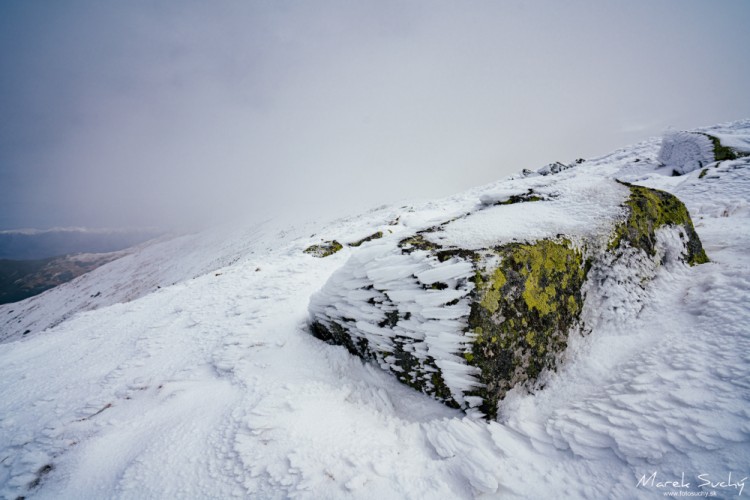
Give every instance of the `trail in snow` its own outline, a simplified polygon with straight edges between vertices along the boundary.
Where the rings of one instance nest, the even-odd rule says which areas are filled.
[[[301,249],[321,238],[352,242],[376,230],[398,234],[438,223],[477,206],[480,196],[550,180],[546,178],[520,178],[481,188],[442,201],[405,208],[387,208],[333,223],[316,232],[304,227],[282,234],[270,228],[213,244],[197,238],[198,251],[179,257],[185,246],[140,249],[129,262],[145,277],[169,262],[173,281],[153,291],[150,282],[126,303],[102,303],[97,310],[66,317],[53,329],[0,345],[0,494],[5,498],[428,498],[649,498],[662,497],[664,488],[635,486],[644,473],[677,480],[683,471],[691,480],[690,491],[698,491],[697,474],[706,474],[715,481],[750,476],[750,232],[750,161],[723,162],[699,180],[699,170],[677,178],[655,167],[658,142],[651,141],[584,163],[565,175],[608,176],[672,191],[687,204],[712,263],[696,267],[663,269],[649,286],[640,310],[602,312],[590,334],[572,338],[562,370],[547,377],[545,388],[532,395],[513,390],[503,404],[499,423],[471,419],[403,386],[381,370],[311,337],[306,330],[308,299],[357,250],[348,248],[323,260],[304,255]],[[20,303],[13,314],[37,311],[81,310],[81,301],[97,286],[115,290],[127,288],[116,276],[134,276],[111,262],[96,276],[70,283],[66,289]],[[724,134],[748,133],[750,121],[715,130]],[[719,497],[735,497],[740,485],[716,488]]]

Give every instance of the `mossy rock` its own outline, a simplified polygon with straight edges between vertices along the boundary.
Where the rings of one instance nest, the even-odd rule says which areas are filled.
[[[512,195],[505,200],[495,202],[495,205],[507,205],[526,202],[532,202],[541,201],[544,199],[534,193],[533,189],[529,189],[527,193],[522,194],[518,195]]]
[[[332,255],[341,250],[344,247],[337,240],[333,240],[331,241],[327,241],[320,244],[315,244],[308,247],[303,252],[315,257],[322,258]]]
[[[378,231],[366,237],[361,239],[354,242],[348,243],[348,246],[353,247],[358,247],[362,245],[362,244],[373,240],[382,238],[383,237],[383,233],[382,231]]]
[[[701,132],[672,132],[665,134],[658,156],[658,160],[672,170],[673,175],[679,176],[695,170],[703,168],[710,164],[727,160],[734,160],[744,155],[740,152],[721,143],[720,138],[710,134]]]
[[[711,141],[713,146],[714,158],[715,161],[719,161],[732,160],[737,159],[739,155],[735,150],[722,144],[719,138],[709,134],[702,134],[708,137]]]
[[[423,234],[418,233],[413,236],[402,239],[398,245],[404,253],[410,253],[417,250],[428,251],[436,251],[442,248],[441,245],[429,241]]]
[[[681,226],[687,235],[687,242],[683,259],[687,264],[694,265],[708,262],[708,258],[696,233],[690,216],[686,207],[678,198],[667,192],[626,183],[622,183],[630,188],[631,194],[626,203],[628,210],[628,215],[624,222],[616,226],[615,235],[609,245],[609,249],[613,250],[623,246],[628,246],[641,249],[650,256],[654,256],[656,252],[656,229],[665,226]]]
[[[490,417],[495,417],[497,404],[511,388],[518,384],[533,382],[543,370],[554,368],[558,354],[567,346],[567,332],[578,322],[583,303],[582,288],[587,271],[582,252],[572,246],[569,241],[540,240],[531,244],[510,243],[492,250],[501,260],[500,267],[477,270],[468,323],[470,333],[476,335],[471,350],[464,354],[467,362],[479,368],[483,387],[470,391],[469,395],[482,397],[481,412]]]
[[[658,190],[611,181],[606,183],[607,194],[614,196],[614,219],[599,235],[555,234],[533,240],[501,241],[478,248],[435,243],[444,233],[473,213],[432,226],[379,248],[376,252],[355,253],[310,300],[311,333],[325,342],[346,347],[351,353],[380,366],[404,383],[448,405],[491,418],[497,417],[498,404],[513,387],[537,390],[541,376],[557,368],[572,331],[584,330],[582,315],[587,299],[585,290],[595,289],[586,281],[593,272],[599,280],[609,267],[628,270],[633,258],[649,262],[645,272],[653,272],[668,256],[693,265],[708,261],[685,206],[674,196]],[[660,255],[666,233],[680,247],[678,251]],[[514,207],[507,205],[492,205],[485,209],[506,213]],[[554,202],[543,192],[535,206]],[[590,196],[590,191],[582,190],[580,196]],[[617,286],[619,275],[609,280]],[[631,281],[642,283],[642,275]]]

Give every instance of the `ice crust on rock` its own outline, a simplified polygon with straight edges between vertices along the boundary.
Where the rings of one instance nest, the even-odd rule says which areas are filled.
[[[475,285],[468,279],[474,274],[470,263],[456,259],[441,262],[424,251],[402,254],[393,240],[369,247],[368,251],[354,256],[332,277],[326,293],[317,293],[311,298],[310,309],[314,322],[334,331],[342,324],[355,326],[347,330],[350,338],[344,344],[354,353],[367,359],[372,358],[384,369],[394,372],[400,379],[428,390],[435,390],[435,363],[442,370],[442,382],[449,392],[448,396],[460,404],[464,401],[463,394],[475,384],[476,368],[466,365],[460,356],[461,346],[467,342],[462,332],[466,327],[469,308],[467,296]],[[406,371],[394,361],[400,357],[411,357],[423,366],[414,366],[412,371]],[[445,284],[444,290],[433,286],[436,282]]]
[[[713,144],[709,136],[701,133],[689,132],[669,132],[664,135],[658,156],[658,160],[668,168],[681,175],[703,167],[715,161],[714,148]]]

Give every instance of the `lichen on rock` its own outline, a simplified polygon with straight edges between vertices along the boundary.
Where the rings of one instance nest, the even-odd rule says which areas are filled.
[[[378,231],[366,237],[361,239],[354,242],[348,243],[348,246],[353,247],[358,247],[362,245],[362,244],[373,240],[382,238],[383,237],[383,233],[382,231]]]
[[[474,212],[454,217],[392,241],[387,239],[356,252],[310,300],[310,329],[317,338],[346,347],[350,352],[392,373],[398,380],[452,407],[489,418],[497,417],[498,404],[515,386],[533,390],[545,374],[556,368],[568,344],[570,332],[585,329],[592,316],[592,304],[618,309],[617,297],[637,298],[663,261],[681,260],[692,265],[708,261],[685,207],[676,197],[661,191],[608,180],[585,183],[565,177],[539,193],[521,189],[525,199],[509,204],[494,204],[507,199],[506,194],[486,197]],[[555,217],[555,232],[530,228],[526,222],[516,226],[522,237],[502,225],[520,214],[518,203],[539,195],[532,212]],[[585,215],[594,210],[603,219],[593,222]],[[627,288],[623,294],[610,293],[618,287]],[[562,227],[566,228],[564,234],[555,234]],[[607,209],[596,210],[602,202]]]
[[[419,233],[401,240],[398,245],[404,253],[410,253],[417,250],[430,251],[441,249],[441,245],[432,242],[425,238],[424,235],[418,232]]]
[[[512,243],[491,250],[500,260],[498,266],[477,270],[475,294],[469,318],[469,330],[476,336],[466,361],[480,368],[482,387],[471,391],[470,395],[482,398],[481,411],[490,418],[495,418],[497,404],[513,386],[535,380],[544,369],[554,368],[557,356],[567,346],[567,332],[578,322],[583,300],[581,288],[586,277],[586,268],[582,252],[564,240],[542,240],[532,243]]]
[[[331,241],[326,241],[322,243],[312,245],[306,248],[303,252],[311,255],[315,257],[322,258],[329,256],[341,250],[344,247],[337,240],[333,240]]]
[[[509,205],[518,203],[544,201],[548,198],[538,193],[532,188],[528,188],[526,192],[509,194],[504,193],[498,194],[483,195],[480,199],[483,205],[488,206]]]
[[[626,203],[629,210],[626,220],[616,227],[613,238],[609,246],[610,250],[626,245],[643,250],[650,256],[655,256],[656,230],[664,225],[681,226],[684,230],[687,237],[686,251],[684,255],[684,261],[690,265],[694,265],[708,262],[708,258],[696,233],[689,214],[684,204],[675,196],[663,191],[630,184],[622,183],[630,188],[631,194]]]
[[[738,158],[738,153],[731,148],[723,145],[718,137],[708,134],[704,134],[711,142],[713,147],[714,159],[716,161],[734,160]]]
[[[494,205],[508,205],[517,203],[530,202],[542,201],[544,199],[535,193],[533,189],[529,188],[527,192],[522,194],[509,196],[507,199],[496,201],[495,200]]]

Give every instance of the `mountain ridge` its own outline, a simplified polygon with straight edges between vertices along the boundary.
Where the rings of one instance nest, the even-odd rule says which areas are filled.
[[[583,178],[603,177],[671,192],[686,204],[711,262],[700,266],[670,265],[650,282],[639,302],[609,308],[607,296],[590,305],[586,335],[571,335],[562,369],[545,377],[542,391],[511,390],[501,404],[500,419],[488,422],[469,417],[405,386],[372,365],[311,337],[308,325],[309,299],[348,259],[387,239],[397,240],[463,214],[487,200],[501,197],[512,179],[548,178],[540,173],[522,174],[443,199],[405,206],[391,206],[329,222],[280,227],[267,223],[247,228],[160,240],[38,296],[0,308],[0,416],[0,495],[10,498],[140,497],[465,498],[540,498],[562,494],[575,498],[648,498],[664,496],[662,489],[638,481],[657,470],[659,478],[687,477],[690,492],[733,496],[742,490],[750,458],[750,359],[750,309],[746,300],[750,287],[750,169],[749,158],[721,161],[676,177],[658,162],[659,137],[564,169]],[[307,255],[304,249],[323,240],[342,241],[342,249],[322,259]],[[750,135],[750,120],[700,129],[737,137]],[[384,237],[353,248],[347,244],[379,231]],[[699,475],[713,479],[717,486],[700,488]]]
[[[21,260],[37,260],[79,253],[107,253],[121,250],[161,236],[164,232],[156,229],[94,229],[78,227],[69,228],[33,229],[24,229],[4,230],[0,231],[0,259]]]

